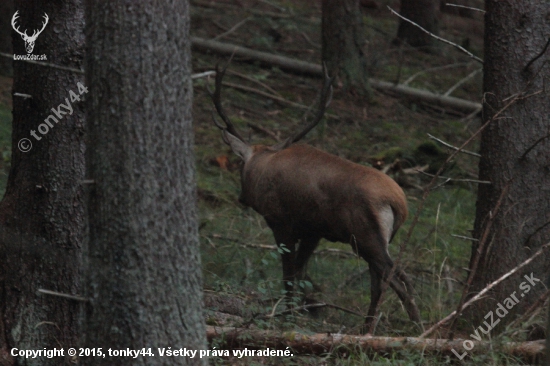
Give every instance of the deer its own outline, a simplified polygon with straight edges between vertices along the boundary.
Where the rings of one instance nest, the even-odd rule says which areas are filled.
[[[19,27],[16,25],[16,21],[19,16],[17,10],[12,17],[11,25],[13,29],[21,36],[25,43],[25,47],[28,54],[32,53],[34,48],[35,42],[37,38],[42,32],[45,28],[48,23],[49,19],[48,15],[45,12],[44,17],[44,21],[40,30],[34,30],[32,36],[27,36],[27,29],[23,32],[19,31]]]
[[[217,113],[224,123],[219,122],[212,113],[213,122],[222,132],[222,139],[241,160],[241,191],[238,201],[262,215],[273,234],[277,245],[285,249],[280,250],[284,285],[287,295],[292,297],[294,280],[304,279],[307,262],[317,247],[321,238],[334,242],[349,243],[355,253],[368,263],[371,280],[371,300],[363,329],[370,329],[382,294],[382,281],[389,281],[389,285],[396,293],[412,321],[420,323],[420,314],[414,299],[414,287],[403,269],[395,268],[393,277],[389,278],[394,264],[388,251],[388,245],[408,215],[406,196],[400,186],[390,177],[377,169],[361,165],[323,151],[310,145],[297,143],[321,121],[332,96],[332,80],[325,70],[319,105],[313,119],[301,130],[273,146],[261,145],[251,145],[241,136],[223,110],[221,99],[222,80],[228,65],[221,70],[216,64],[215,90],[207,89]]]

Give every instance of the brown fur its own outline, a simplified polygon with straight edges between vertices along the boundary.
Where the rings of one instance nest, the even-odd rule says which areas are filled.
[[[387,250],[388,240],[381,231],[382,210],[393,213],[393,224],[390,239],[407,217],[407,204],[404,192],[395,181],[385,174],[375,169],[357,164],[307,145],[295,144],[279,151],[263,145],[252,146],[252,155],[244,164],[242,172],[242,190],[240,201],[262,215],[272,230],[278,245],[284,244],[291,252],[282,255],[283,267],[283,277],[288,293],[293,291],[288,281],[304,277],[306,263],[322,238],[351,244],[355,252],[368,262],[371,274],[371,304],[368,314],[368,321],[374,315],[380,296],[381,280],[387,278],[393,265]],[[418,310],[414,302],[412,285],[403,271],[397,269],[395,273],[399,280],[392,279],[390,284],[404,303],[412,320],[420,321]]]

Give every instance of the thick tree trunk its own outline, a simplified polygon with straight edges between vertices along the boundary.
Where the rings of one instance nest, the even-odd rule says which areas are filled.
[[[79,337],[77,324],[80,303],[60,297],[41,295],[36,290],[45,289],[70,294],[80,293],[81,248],[85,226],[85,220],[81,182],[84,177],[84,118],[83,103],[71,99],[70,90],[78,94],[78,82],[84,83],[82,75],[16,60],[14,64],[14,77],[13,92],[30,95],[30,97],[13,96],[12,161],[5,196],[0,205],[0,364],[49,365],[69,364],[69,357],[26,359],[18,356],[14,361],[9,354],[10,348],[29,349],[45,349],[76,347]],[[54,3],[41,1],[17,1],[20,29],[28,29],[28,34],[41,27],[44,13],[48,14],[49,22],[36,41],[33,53],[46,55],[50,63],[79,68],[83,59],[84,43],[84,21],[83,6],[80,0],[65,0]],[[14,41],[14,53],[22,55],[28,54],[20,37]],[[72,107],[72,114],[64,107],[59,108],[60,103]],[[32,146],[32,150],[25,152],[21,151]]]
[[[364,53],[365,39],[361,12],[359,8],[359,0],[322,0],[322,59],[326,64],[331,76],[337,76],[345,88],[364,94],[368,93],[369,89],[366,59]]]
[[[14,4],[13,0],[4,0],[0,2],[0,52],[8,54],[12,54],[12,35],[11,18],[14,13]],[[0,55],[0,75],[9,76],[11,77],[13,73],[13,58],[4,57]]]
[[[90,234],[87,277],[89,303],[85,323],[85,346],[117,350],[150,348],[155,357],[89,357],[82,360],[85,365],[145,365],[205,364],[206,359],[183,357],[160,357],[156,347],[185,348],[195,350],[206,349],[205,330],[202,315],[202,290],[196,210],[194,161],[191,111],[192,103],[191,60],[189,30],[189,1],[88,1],[87,5],[87,18],[89,22],[86,72],[91,94],[89,141],[89,178],[94,180],[89,199],[89,218]]]
[[[549,9],[547,2],[527,1],[501,1],[491,0],[486,2],[484,89],[485,100],[484,117],[489,120],[518,93],[536,94],[516,101],[483,131],[480,152],[479,179],[491,181],[492,185],[479,185],[474,234],[475,238],[487,237],[473,281],[471,290],[475,292],[528,258],[550,238],[550,138],[542,138],[550,132],[550,93],[544,81],[550,71],[550,66],[542,57],[530,63],[543,50],[550,32],[550,23],[547,18]],[[524,312],[545,290],[543,283],[550,267],[550,255],[544,254],[515,276],[496,288],[489,297],[466,313],[466,318],[476,327],[481,325],[486,314],[497,309],[497,305],[513,295],[518,299],[507,315],[499,322],[501,326],[513,320],[515,314]],[[479,246],[475,244],[472,251],[472,264]],[[500,208],[496,211],[497,202],[502,195]]]
[[[401,0],[400,14],[433,34],[438,34],[438,11],[439,3],[435,0]],[[436,40],[428,34],[410,23],[400,19],[396,42],[404,42],[413,47],[418,48],[430,52],[434,51],[435,44]]]

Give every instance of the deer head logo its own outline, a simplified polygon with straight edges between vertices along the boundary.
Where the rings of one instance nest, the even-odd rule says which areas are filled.
[[[14,30],[19,34],[20,34],[25,43],[25,47],[28,54],[32,53],[37,38],[43,31],[47,24],[49,19],[47,14],[45,13],[44,17],[45,21],[43,22],[42,29],[38,30],[34,30],[32,36],[27,36],[27,29],[23,32],[19,31],[18,26],[16,28],[16,20],[19,16],[18,15],[18,11],[16,11],[12,18],[11,24]]]

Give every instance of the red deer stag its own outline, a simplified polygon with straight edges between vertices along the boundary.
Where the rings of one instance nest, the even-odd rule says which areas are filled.
[[[217,65],[214,92],[208,90],[216,109],[224,124],[217,122],[213,115],[215,124],[222,130],[223,139],[243,161],[241,176],[242,191],[238,200],[243,204],[252,208],[264,217],[268,225],[272,229],[277,245],[284,244],[288,250],[282,253],[283,280],[288,294],[292,293],[294,280],[304,278],[306,263],[322,238],[335,242],[350,243],[355,253],[368,262],[371,279],[371,302],[365,322],[370,325],[380,299],[382,279],[387,280],[393,265],[387,246],[407,216],[407,202],[403,191],[395,181],[385,174],[373,168],[362,166],[305,144],[295,144],[320,122],[332,93],[331,79],[326,75],[316,116],[303,130],[274,146],[250,145],[242,138],[223,110],[221,100],[222,80],[227,66],[221,71]],[[420,323],[420,315],[413,296],[413,287],[405,272],[397,268],[390,284],[403,303],[411,320]]]

